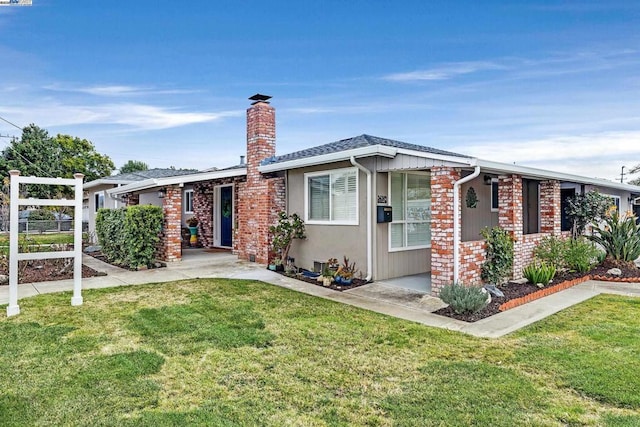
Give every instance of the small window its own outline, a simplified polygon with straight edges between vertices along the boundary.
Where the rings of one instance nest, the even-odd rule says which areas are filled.
[[[609,197],[612,200],[611,207],[615,206],[617,212],[620,213],[620,200],[621,200],[619,196],[605,194],[605,196]]]
[[[104,194],[101,192],[97,193],[96,192],[94,196],[95,198],[95,211],[96,213],[99,209],[104,208]]]
[[[185,190],[184,195],[184,212],[187,213],[192,213],[194,212],[193,207],[193,201],[194,191],[192,190]]]
[[[496,213],[499,209],[499,184],[498,179],[492,179],[491,184],[491,211]]]
[[[356,168],[349,168],[325,172],[305,174],[306,221],[310,223],[344,225],[358,225],[358,173]]]

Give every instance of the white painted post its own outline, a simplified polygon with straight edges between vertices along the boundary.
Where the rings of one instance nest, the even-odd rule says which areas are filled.
[[[76,306],[84,302],[81,294],[82,282],[82,194],[83,174],[75,174],[74,179],[31,177],[20,177],[20,172],[16,170],[9,171],[11,176],[10,223],[10,245],[9,304],[7,308],[7,316],[12,316],[20,313],[18,302],[18,261],[23,260],[46,259],[56,258],[54,259],[74,257],[74,287],[71,305]],[[23,205],[56,206],[74,206],[75,225],[74,230],[74,251],[67,251],[24,253],[20,253],[18,246],[19,216],[19,207]],[[19,187],[22,183],[26,184],[59,185],[74,186],[74,200],[58,199],[19,199]]]
[[[71,300],[71,305],[73,306],[82,305],[83,299],[81,294],[82,284],[82,210],[83,188],[83,179],[84,175],[80,173],[74,174],[75,182],[75,194],[74,217],[74,285],[73,296]]]
[[[10,177],[10,237],[9,266],[9,304],[7,307],[7,317],[19,314],[20,310],[18,303],[18,250],[19,206],[17,202],[19,195],[19,183],[18,179],[20,172],[16,170],[10,170]]]

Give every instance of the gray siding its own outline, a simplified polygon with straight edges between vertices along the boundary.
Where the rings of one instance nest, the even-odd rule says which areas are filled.
[[[412,156],[404,154],[397,154],[394,158],[376,157],[376,170],[381,172],[399,170],[424,170],[436,166],[460,166],[461,164],[457,163],[445,162],[445,161]]]
[[[359,216],[359,225],[319,225],[305,224],[307,239],[294,241],[290,255],[295,258],[296,266],[313,270],[314,261],[325,261],[329,258],[336,258],[341,262],[344,255],[355,261],[359,270],[365,275],[367,270],[367,257],[366,182],[366,175],[360,171],[358,176]],[[341,168],[352,167],[347,161],[328,165],[292,170],[288,172],[288,192],[287,196],[289,213],[298,213],[303,219],[305,214],[304,197],[304,173],[319,171],[328,171]]]
[[[374,276],[376,280],[381,280],[408,275],[423,273],[431,271],[430,263],[431,261],[431,253],[430,249],[420,249],[389,252],[389,225],[385,223],[375,223],[375,230],[374,256],[375,262]],[[376,190],[376,200],[373,201],[377,203],[377,196],[386,196],[390,204],[388,188],[388,173],[380,172],[376,174],[375,184]]]
[[[461,235],[462,241],[472,241],[481,240],[480,231],[485,227],[493,227],[498,225],[498,212],[491,212],[491,185],[484,185],[484,174],[480,174],[478,177],[467,183],[461,185],[461,191],[460,198],[462,207],[461,212]],[[467,193],[470,187],[474,188],[478,199],[477,208],[468,208],[466,202]]]

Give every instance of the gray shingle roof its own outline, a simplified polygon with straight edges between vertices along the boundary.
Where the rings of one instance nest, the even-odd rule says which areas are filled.
[[[192,174],[199,172],[195,169],[187,169],[155,168],[144,171],[140,171],[129,173],[114,175],[102,178],[103,180],[126,181],[141,181],[146,179],[159,178],[164,178],[168,177]]]
[[[438,149],[374,136],[364,134],[358,136],[314,147],[280,156],[276,156],[263,160],[261,164],[265,165],[278,163],[306,158],[355,149],[363,147],[379,145],[428,153],[433,154],[451,156],[465,158],[470,158],[470,156],[463,155]]]

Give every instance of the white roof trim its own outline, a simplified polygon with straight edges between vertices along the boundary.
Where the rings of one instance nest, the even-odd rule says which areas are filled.
[[[482,160],[478,160],[478,164],[484,172],[505,173],[512,173],[531,178],[543,179],[547,179],[599,186],[637,193],[640,193],[640,187],[628,184],[618,183],[604,179],[587,177],[535,168],[511,164]]]
[[[352,156],[358,157],[375,156],[380,156],[392,158],[396,156],[397,152],[396,148],[379,145],[369,146],[320,155],[307,157],[293,160],[259,166],[259,172],[266,173],[280,171],[284,170],[342,161],[349,161]]]
[[[151,188],[164,186],[198,182],[246,175],[246,168],[238,168],[236,169],[221,170],[202,173],[198,173],[161,178],[152,178],[107,190],[107,193],[111,195],[119,195],[133,192],[146,190]]]
[[[111,179],[102,178],[95,180],[84,183],[83,189],[87,190],[100,185],[112,185],[129,184],[136,181],[129,180],[115,179]]]

